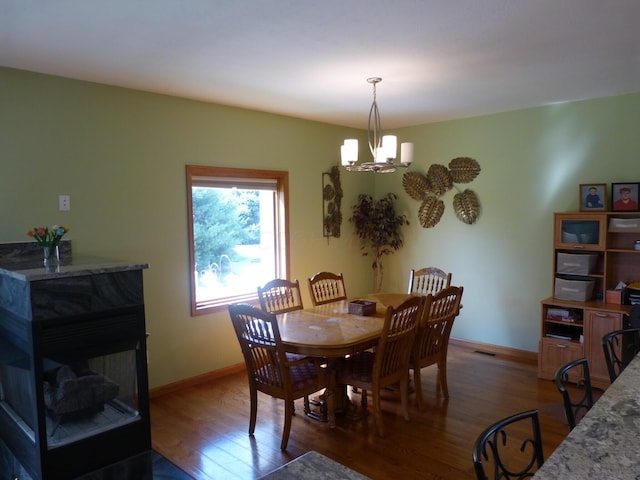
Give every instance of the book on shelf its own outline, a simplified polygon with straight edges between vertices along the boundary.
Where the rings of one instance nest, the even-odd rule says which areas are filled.
[[[570,340],[573,338],[570,336],[557,334],[547,333],[546,336],[552,338],[564,340]]]
[[[547,311],[546,318],[550,320],[562,321],[571,323],[580,321],[580,318],[576,318],[574,312],[568,309],[558,308],[549,308]]]

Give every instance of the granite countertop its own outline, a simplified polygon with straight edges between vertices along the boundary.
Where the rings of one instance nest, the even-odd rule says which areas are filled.
[[[36,261],[30,260],[23,263],[14,261],[10,262],[3,262],[0,258],[0,275],[8,276],[18,280],[27,282],[43,280],[48,280],[60,277],[72,277],[133,270],[147,269],[149,264],[143,263],[138,263],[124,260],[102,257],[77,257],[73,256],[69,261],[61,261],[60,265],[52,269],[45,269],[41,261]]]
[[[569,434],[546,461],[533,478],[539,480],[574,479],[579,480],[590,479],[637,479],[640,465],[640,357],[636,357],[599,399],[588,413]]]
[[[357,472],[315,451],[310,451],[266,475],[260,478],[263,480],[297,480],[301,479],[310,480],[333,480],[337,479],[350,480],[367,480],[369,477],[364,476]]]

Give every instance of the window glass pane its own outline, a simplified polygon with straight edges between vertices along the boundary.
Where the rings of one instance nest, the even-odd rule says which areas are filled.
[[[265,283],[276,276],[274,216],[274,191],[241,189],[237,188],[193,187],[192,191],[195,253],[196,303],[245,294],[255,293],[257,286]]]

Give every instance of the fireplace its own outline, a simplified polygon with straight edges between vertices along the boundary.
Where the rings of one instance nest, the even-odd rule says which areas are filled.
[[[14,466],[0,467],[9,478],[21,469],[34,479],[67,479],[79,476],[151,449],[146,358],[146,337],[142,282],[142,270],[147,266],[103,259],[75,259],[55,272],[45,272],[43,267],[29,268],[22,266],[6,268],[0,254],[0,438],[15,460]]]

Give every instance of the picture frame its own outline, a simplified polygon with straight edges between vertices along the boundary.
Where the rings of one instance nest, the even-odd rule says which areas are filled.
[[[639,205],[640,201],[639,197],[640,187],[640,183],[634,182],[628,182],[624,183],[611,183],[611,211],[640,211]]]
[[[607,211],[607,184],[603,183],[590,183],[588,184],[580,184],[579,192],[580,206],[580,211]]]

